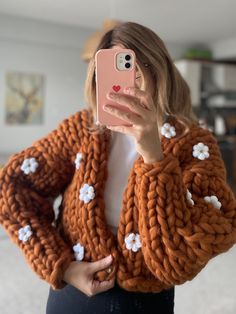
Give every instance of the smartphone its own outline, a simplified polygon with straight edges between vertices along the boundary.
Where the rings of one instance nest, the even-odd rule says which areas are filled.
[[[109,125],[117,126],[120,125],[129,126],[133,125],[103,110],[103,106],[108,103],[115,107],[120,108],[127,112],[133,112],[126,106],[120,105],[115,102],[108,99],[107,95],[110,91],[117,93],[123,93],[124,88],[129,87],[135,87],[135,77],[136,59],[134,51],[130,49],[114,48],[112,49],[102,49],[98,50],[95,56],[95,64],[96,70],[95,74],[96,78],[96,86],[97,118],[96,124]]]

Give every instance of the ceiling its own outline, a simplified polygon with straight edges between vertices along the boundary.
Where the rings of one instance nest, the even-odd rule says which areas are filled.
[[[236,37],[236,24],[235,20],[236,4],[236,0],[144,0],[57,0],[53,1],[45,0],[36,1],[30,0],[0,0],[0,13],[4,13],[19,16],[50,21],[70,25],[75,25],[95,29],[101,28],[103,21],[110,18],[118,19],[124,21],[134,21],[150,27],[160,35],[165,41],[183,43],[207,43],[212,42],[226,38]]]

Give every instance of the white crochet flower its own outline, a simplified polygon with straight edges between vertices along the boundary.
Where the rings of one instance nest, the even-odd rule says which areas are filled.
[[[80,190],[80,197],[79,195],[80,200],[85,201],[83,202],[87,203],[95,197],[94,188],[88,184],[84,184],[82,188]]]
[[[31,228],[30,225],[26,225],[26,226],[19,229],[18,232],[18,236],[19,240],[24,241],[22,242],[26,242],[29,239],[32,234]]]
[[[209,149],[208,146],[203,144],[203,143],[199,142],[201,143],[197,143],[199,144],[193,146],[193,156],[201,160],[203,160],[209,157],[209,151],[208,153]]]
[[[205,201],[212,204],[216,209],[220,209],[222,204],[221,203],[215,195],[211,195],[213,196],[205,196],[204,199]]]
[[[133,252],[137,252],[140,247],[141,249],[141,245],[140,236],[138,233],[134,234],[135,233],[130,233],[127,237],[126,235],[125,241],[126,247],[128,250],[132,250]]]
[[[81,153],[77,153],[75,161],[76,167],[76,169],[79,169],[81,160],[83,158],[83,154]]]
[[[24,173],[28,175],[31,172],[35,172],[38,166],[38,164],[35,158],[24,159],[22,166],[21,164],[21,169]]]
[[[193,201],[191,192],[187,189],[187,193],[186,197],[188,201],[191,205],[194,205],[194,201]]]
[[[79,261],[83,260],[84,256],[84,247],[79,243],[77,243],[77,244],[73,246],[73,250],[75,253],[75,257],[77,261]]]
[[[167,138],[170,138],[175,136],[176,134],[175,127],[172,126],[168,123],[164,123],[164,124],[161,128],[161,134]]]

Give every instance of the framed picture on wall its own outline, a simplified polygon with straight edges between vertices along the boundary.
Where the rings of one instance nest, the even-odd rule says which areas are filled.
[[[6,73],[5,80],[6,87],[5,104],[5,123],[8,125],[36,125],[43,124],[44,91],[44,86],[45,80],[43,75],[34,73],[29,73],[10,71]]]

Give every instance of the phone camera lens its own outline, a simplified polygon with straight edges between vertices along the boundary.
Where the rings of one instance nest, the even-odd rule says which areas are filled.
[[[130,55],[126,55],[125,58],[125,60],[129,61],[131,58],[131,56]]]
[[[131,64],[127,62],[126,64],[125,62],[125,67],[128,68],[130,68]]]

